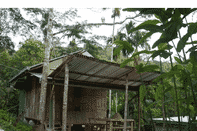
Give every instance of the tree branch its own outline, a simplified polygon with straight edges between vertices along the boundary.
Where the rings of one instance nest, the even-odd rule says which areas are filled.
[[[86,26],[90,26],[103,25],[109,25],[120,24],[124,23],[127,19],[133,19],[141,15],[139,14],[133,17],[128,17],[124,20],[122,22],[110,23],[90,23],[79,25],[78,24],[79,27]],[[75,26],[73,24],[72,26],[68,26],[67,29],[54,33],[53,36],[64,32],[68,30],[69,29],[74,29]]]

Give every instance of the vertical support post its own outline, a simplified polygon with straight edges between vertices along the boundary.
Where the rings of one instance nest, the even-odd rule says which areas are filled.
[[[53,79],[52,90],[51,88],[50,99],[50,104],[49,111],[50,109],[49,122],[49,128],[51,131],[52,127],[54,130],[54,102],[53,98],[54,94],[54,81]]]
[[[116,114],[117,112],[117,90],[116,92]]]
[[[111,114],[111,90],[109,90],[109,112],[108,117],[110,120]]]
[[[53,99],[53,130],[55,130],[55,90],[54,88]]]
[[[138,91],[138,131],[140,131],[140,91],[139,93],[140,88]]]
[[[67,98],[68,90],[69,76],[69,69],[67,63],[65,66],[65,75],[64,86],[63,101],[63,107],[62,120],[63,120],[62,123],[62,130],[65,131],[66,131],[67,117],[67,100],[68,96]]]
[[[125,106],[124,119],[124,131],[126,131],[127,123],[127,113],[128,99],[128,74],[126,77],[126,85],[125,98]]]

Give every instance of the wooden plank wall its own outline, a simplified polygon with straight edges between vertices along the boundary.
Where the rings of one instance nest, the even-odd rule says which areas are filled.
[[[25,103],[26,107],[26,112],[25,116],[28,117],[32,118],[39,119],[39,105],[41,85],[40,84],[38,78],[34,77],[29,77],[28,83],[27,86],[28,89],[26,91],[26,105]]]

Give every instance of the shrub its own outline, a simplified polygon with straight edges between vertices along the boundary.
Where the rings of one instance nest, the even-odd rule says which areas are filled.
[[[13,125],[16,120],[16,117],[13,116],[13,114],[7,112],[7,111],[0,109],[0,126],[1,124],[0,129],[2,128],[4,131],[31,131],[33,130],[32,126],[27,123],[20,121],[16,126],[15,128]]]

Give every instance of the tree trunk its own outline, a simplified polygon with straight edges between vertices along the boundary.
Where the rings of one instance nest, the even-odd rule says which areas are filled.
[[[111,90],[109,90],[109,114],[108,118],[112,117],[111,116]],[[113,60],[113,50],[114,36],[114,25],[113,26],[113,30],[112,41],[112,45],[111,58],[111,63]],[[115,16],[114,18],[114,22],[115,24]]]
[[[64,86],[63,99],[63,105],[62,120],[62,130],[65,131],[66,131],[67,117],[67,105],[68,107],[67,102],[68,97],[67,94],[68,96],[68,91],[69,77],[69,69],[67,63],[65,66],[65,76],[64,80],[65,78],[64,82]]]
[[[51,8],[50,7],[49,12],[48,25],[47,34],[47,38],[45,40],[45,55],[43,67],[42,76],[41,87],[40,102],[39,115],[39,119],[40,119],[42,124],[44,124],[45,116],[45,110],[46,98],[47,82],[48,71],[49,59],[50,51],[50,47],[52,40],[52,19],[53,9]]]

